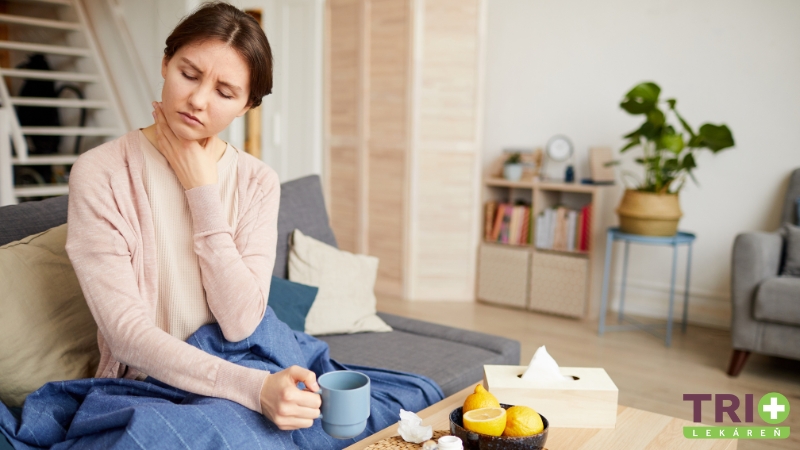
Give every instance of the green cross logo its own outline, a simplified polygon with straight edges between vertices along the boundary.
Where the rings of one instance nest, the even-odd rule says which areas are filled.
[[[760,400],[758,406],[758,412],[761,418],[766,422],[770,424],[778,424],[784,421],[788,417],[790,410],[790,406],[786,397],[779,393],[772,392],[763,396]]]

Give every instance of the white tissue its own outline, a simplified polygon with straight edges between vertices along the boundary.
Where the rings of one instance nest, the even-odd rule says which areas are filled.
[[[524,380],[540,382],[553,381],[562,381],[571,380],[571,378],[562,375],[556,362],[547,352],[545,346],[540,346],[533,356],[528,367],[521,377]]]
[[[418,444],[431,439],[432,435],[433,435],[432,426],[421,426],[422,419],[414,413],[400,409],[400,419],[398,430],[399,435],[406,441]]]

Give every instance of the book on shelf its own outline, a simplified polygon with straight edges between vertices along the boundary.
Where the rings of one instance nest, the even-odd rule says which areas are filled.
[[[579,250],[588,252],[590,244],[591,228],[591,218],[592,210],[591,205],[586,205],[582,210],[583,225],[580,231],[583,237],[582,244]]]
[[[519,235],[520,223],[519,208],[516,206],[511,206],[511,213],[509,223],[509,233],[508,240],[504,243],[509,243],[514,244],[519,242]]]
[[[566,251],[575,251],[575,238],[577,223],[577,218],[578,212],[574,210],[569,210],[567,213],[567,236]]]
[[[492,231],[494,223],[496,208],[497,210],[497,204],[493,201],[486,202],[484,216],[485,220],[484,225],[484,240],[490,240],[492,236]]]
[[[497,242],[499,241],[499,236],[505,210],[504,204],[500,204],[495,206],[495,211],[494,213],[495,217],[491,235],[490,241]]]
[[[500,226],[500,228],[497,242],[503,243],[507,243],[508,231],[508,227],[510,223],[510,216],[509,211],[504,203],[500,208],[502,220]]]
[[[566,250],[566,227],[567,229],[566,220],[566,208],[562,207],[558,207],[555,212],[555,221],[553,233],[553,239],[551,248],[555,250]]]
[[[518,241],[520,245],[530,244],[529,234],[530,222],[530,208],[526,207],[521,207],[522,222],[520,234],[520,237]]]
[[[553,235],[555,216],[555,209],[547,209],[539,216],[541,223],[539,227],[537,227],[537,247],[544,248],[552,248],[553,244]]]
[[[511,242],[517,245],[524,245],[529,243],[526,237],[527,236],[525,228],[525,217],[529,215],[529,207],[522,205],[515,205],[514,208],[514,213],[516,217],[516,223],[515,234]]]
[[[511,224],[512,206],[510,205],[502,204],[503,213],[501,227],[500,231],[499,242],[506,244],[508,243],[509,233],[509,229]]]
[[[520,204],[500,203],[491,201],[486,203],[484,213],[484,239],[488,242],[494,242],[512,245],[526,245],[530,244],[531,230],[530,231],[531,213],[531,209],[529,205]]]
[[[534,243],[537,248],[571,252],[588,252],[591,221],[591,205],[587,205],[579,209],[572,209],[562,206],[545,209],[535,218]]]

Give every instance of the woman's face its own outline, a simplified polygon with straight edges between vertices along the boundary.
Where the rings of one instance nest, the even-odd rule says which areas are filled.
[[[231,47],[217,40],[210,40],[181,47],[168,61],[165,57],[162,61],[162,75],[164,82],[162,93],[162,108],[169,126],[178,137],[187,140],[200,140],[216,135],[223,130],[237,117],[241,116],[248,110],[249,86],[249,69],[244,59]]]

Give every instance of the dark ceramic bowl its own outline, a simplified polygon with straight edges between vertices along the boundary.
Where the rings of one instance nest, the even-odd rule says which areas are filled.
[[[546,441],[549,428],[549,424],[546,418],[540,414],[544,426],[543,431],[535,435],[523,437],[507,437],[501,436],[497,437],[480,434],[466,430],[463,426],[463,417],[462,407],[458,407],[450,413],[450,430],[451,434],[460,438],[464,445],[464,450],[543,450]],[[505,410],[514,405],[500,404]]]

